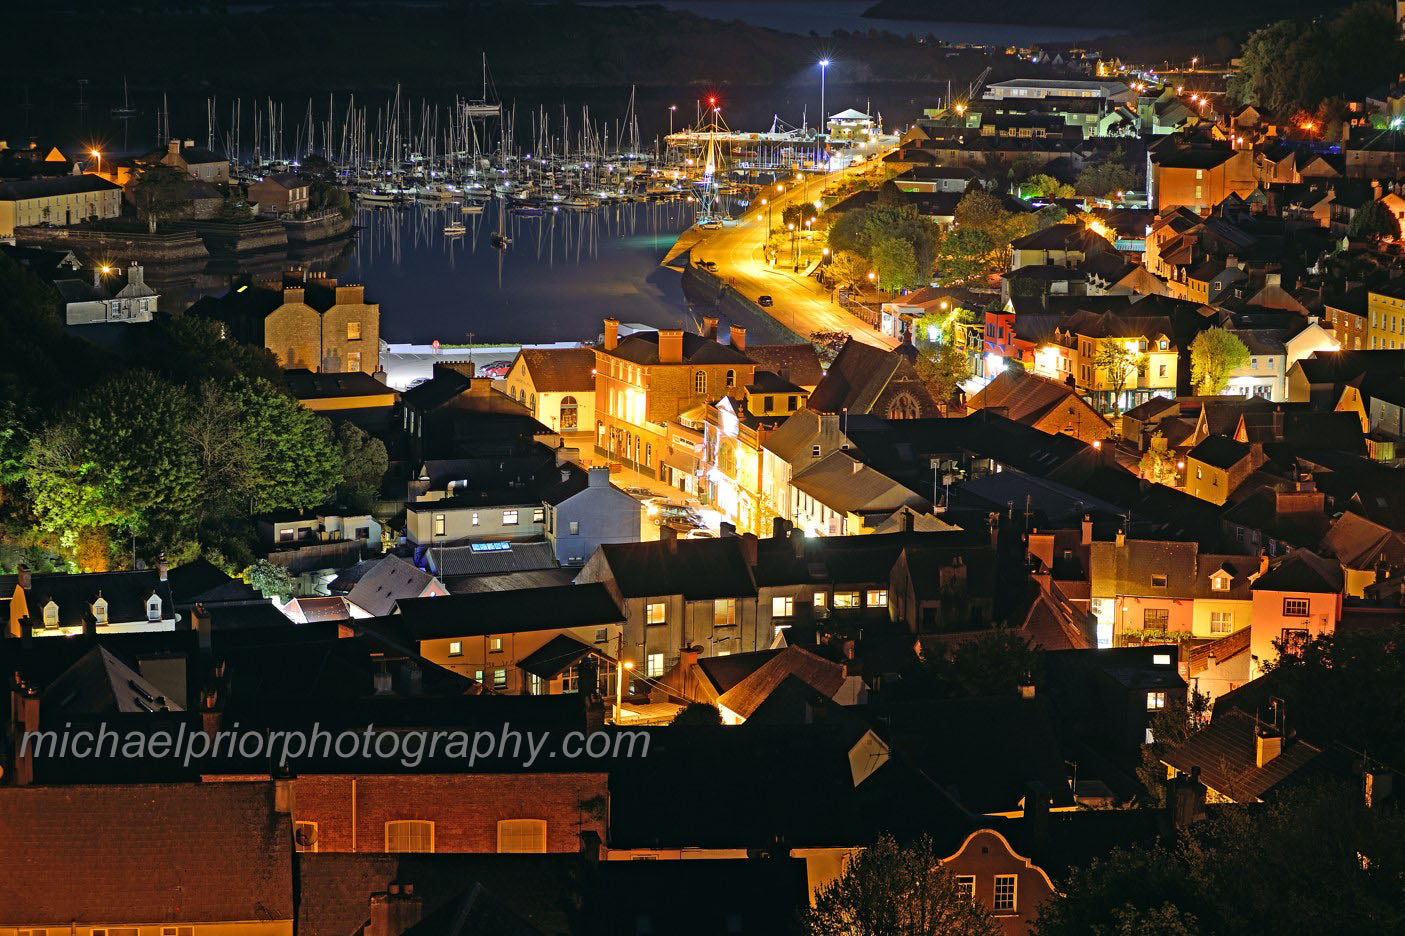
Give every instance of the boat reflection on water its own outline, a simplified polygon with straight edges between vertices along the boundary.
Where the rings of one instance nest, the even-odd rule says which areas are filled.
[[[359,209],[355,247],[342,277],[362,284],[381,307],[381,334],[390,342],[456,341],[472,331],[477,341],[535,342],[589,340],[598,335],[604,316],[664,328],[691,327],[678,273],[659,265],[681,233],[694,222],[693,204],[682,200],[609,203],[587,210],[555,210],[549,205],[536,214],[522,214],[494,198],[481,213],[465,211],[461,205],[419,202],[397,207]]]

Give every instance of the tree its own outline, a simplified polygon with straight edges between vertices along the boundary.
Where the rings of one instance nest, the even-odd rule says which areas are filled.
[[[941,239],[937,265],[938,281],[943,285],[959,285],[986,277],[1000,269],[1000,253],[994,241],[985,231],[972,228],[957,228],[946,233]]]
[[[1369,240],[1398,239],[1401,233],[1398,219],[1379,201],[1369,201],[1356,211],[1348,225],[1347,236],[1354,240]]]
[[[1210,703],[1209,697],[1192,688],[1186,700],[1172,700],[1152,717],[1148,726],[1152,740],[1141,747],[1142,759],[1137,771],[1149,804],[1164,806],[1166,770],[1162,757],[1170,750],[1180,745],[1193,734],[1208,723]]]
[[[808,206],[792,202],[786,205],[782,212],[782,224],[788,226],[794,226],[795,230],[803,229],[804,220],[806,216],[806,209]]]
[[[939,403],[946,405],[955,396],[961,385],[971,377],[970,363],[966,353],[948,344],[928,345],[920,351],[916,363],[917,374],[932,395]]]
[[[909,288],[925,282],[918,274],[911,243],[897,238],[886,238],[876,244],[873,250],[873,261],[878,277],[879,282],[885,289],[894,290]]]
[[[1146,354],[1133,351],[1128,347],[1123,339],[1108,337],[1100,340],[1093,361],[1094,368],[1105,372],[1107,377],[1106,383],[1111,394],[1112,408],[1120,413],[1123,392],[1133,375],[1140,377],[1145,375],[1149,361]]]
[[[189,180],[184,172],[173,167],[160,164],[152,164],[143,168],[137,180],[132,187],[132,198],[140,216],[147,221],[150,232],[155,233],[159,220],[175,215],[186,203],[186,191]]]
[[[245,415],[238,399],[222,390],[215,381],[207,381],[199,390],[195,410],[197,416],[186,421],[183,433],[201,472],[201,494],[197,501],[197,517],[202,522],[236,513],[247,504],[252,489],[257,455],[244,430]]]
[[[1212,327],[1197,334],[1191,345],[1192,381],[1199,393],[1207,395],[1218,395],[1223,393],[1233,372],[1249,362],[1250,352],[1238,336],[1220,327]]]
[[[840,352],[850,339],[849,333],[840,331],[821,331],[811,333],[809,340],[815,348],[822,365],[827,368],[837,357]]]
[[[1042,669],[1042,651],[1032,646],[1017,632],[1001,626],[968,640],[938,650],[922,659],[919,668],[911,674],[912,683],[909,689],[915,696],[930,698],[963,698],[987,695],[1014,695],[1021,685],[1038,684]],[[959,601],[960,597],[948,595],[948,599]]]
[[[908,846],[900,846],[892,836],[884,834],[871,846],[849,858],[839,878],[818,890],[812,907],[803,914],[802,931],[810,936],[996,936],[1002,931],[983,905],[960,890],[954,875],[941,864],[931,840],[924,834]]]
[[[827,267],[828,276],[838,285],[853,288],[859,286],[865,282],[867,274],[872,268],[871,264],[860,254],[847,250],[841,250],[833,255]]]
[[[243,571],[243,576],[246,582],[267,598],[276,598],[283,602],[289,601],[295,592],[295,581],[286,567],[270,562],[266,559],[260,559]]]
[[[250,487],[251,513],[262,513],[282,508],[307,508],[325,503],[343,479],[341,464],[328,421],[303,407],[282,389],[262,380],[239,379],[227,391],[244,412],[242,431],[254,454],[253,471]]]
[[[336,442],[344,480],[338,490],[338,496],[343,506],[356,510],[369,510],[388,468],[388,454],[383,442],[367,433],[351,422],[344,422],[336,427]]]
[[[1061,182],[1045,173],[1041,173],[1033,176],[1021,186],[1022,192],[1027,196],[1041,197],[1062,199],[1075,197],[1074,187]]]
[[[720,726],[722,722],[721,714],[716,706],[708,703],[698,702],[688,703],[675,717],[669,725],[678,726]]]
[[[1141,477],[1157,483],[1172,485],[1179,479],[1176,454],[1169,450],[1164,434],[1159,430],[1153,434],[1148,448],[1141,459],[1139,466]]]
[[[1077,177],[1074,188],[1077,194],[1098,197],[1139,187],[1140,175],[1126,166],[1126,155],[1120,143],[1102,163],[1085,168]]]

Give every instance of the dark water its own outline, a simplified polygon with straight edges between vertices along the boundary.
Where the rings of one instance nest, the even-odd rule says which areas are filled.
[[[381,304],[381,337],[390,342],[464,342],[472,332],[472,342],[540,342],[584,340],[599,333],[601,320],[608,315],[656,327],[682,327],[690,323],[677,272],[658,266],[681,232],[692,223],[692,205],[679,201],[607,205],[588,211],[548,211],[540,217],[505,216],[513,243],[502,252],[490,244],[490,234],[498,228],[497,204],[491,201],[482,215],[463,215],[468,234],[452,238],[444,234],[445,223],[460,216],[454,207],[362,208],[355,246],[340,275],[365,285],[368,299]]]

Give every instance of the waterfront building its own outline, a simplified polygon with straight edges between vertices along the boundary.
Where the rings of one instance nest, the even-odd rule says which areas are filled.
[[[66,176],[8,181],[0,184],[0,237],[13,237],[17,228],[41,225],[67,226],[91,219],[108,219],[120,217],[122,210],[122,191],[120,187],[100,177],[80,174]]]
[[[513,361],[505,380],[505,392],[530,410],[533,417],[552,430],[563,433],[590,432],[595,420],[595,350],[588,348],[523,348]]]

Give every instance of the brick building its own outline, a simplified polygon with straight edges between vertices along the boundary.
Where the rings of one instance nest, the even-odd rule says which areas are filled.
[[[666,425],[688,409],[727,395],[740,395],[741,389],[753,383],[757,363],[745,353],[745,328],[731,326],[731,344],[721,344],[716,337],[717,319],[706,319],[705,336],[678,330],[641,331],[620,339],[618,319],[605,319],[603,345],[595,350],[595,449],[597,454],[656,478],[663,460],[670,451],[671,439]]]
[[[593,832],[603,841],[605,808],[608,792],[607,774],[578,772],[547,773],[510,773],[384,775],[370,774],[300,775],[294,782],[294,837],[299,851],[380,853],[393,852],[474,853],[524,852],[580,853],[584,833]]]

